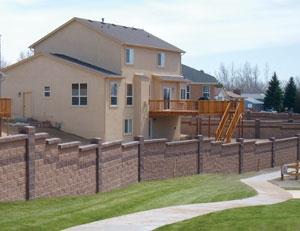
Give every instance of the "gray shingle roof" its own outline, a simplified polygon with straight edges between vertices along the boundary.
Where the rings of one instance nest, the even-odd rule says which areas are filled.
[[[64,60],[68,61],[72,63],[83,67],[100,73],[106,76],[120,76],[119,74],[112,72],[97,66],[90,64],[74,58],[61,54],[50,54],[58,58],[60,58]]]
[[[199,71],[195,69],[190,67],[183,64],[182,65],[182,74],[186,80],[187,79],[191,81],[191,82],[198,83],[218,83],[217,79],[214,77],[208,74],[207,74],[203,71]]]
[[[136,28],[117,25],[114,24],[104,23],[97,21],[89,20],[80,18],[76,18],[81,21],[88,24],[105,33],[126,44],[129,44],[138,45],[157,48],[162,49],[171,50],[179,52],[184,52],[184,51],[177,47],[151,34],[141,29]]]

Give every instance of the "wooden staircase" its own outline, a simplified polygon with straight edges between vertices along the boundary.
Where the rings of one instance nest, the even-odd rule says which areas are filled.
[[[238,121],[242,119],[242,117],[244,110],[244,102],[242,101],[231,101],[233,102],[229,102],[224,112],[216,132],[216,135],[215,140],[218,141],[224,141],[227,143],[231,142],[231,138],[238,123]]]

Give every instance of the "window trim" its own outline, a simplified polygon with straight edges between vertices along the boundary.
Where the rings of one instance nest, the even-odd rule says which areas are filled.
[[[134,87],[133,83],[126,83],[125,87],[126,86],[126,106],[129,107],[133,107],[134,105]],[[128,93],[128,89],[127,86],[130,85],[132,86],[132,95],[130,96],[129,97],[127,93]],[[128,100],[127,102],[127,99],[130,97],[132,98],[132,104],[127,104]]]
[[[47,86],[44,86],[44,94],[43,94],[44,98],[48,99],[52,97],[51,94],[51,86],[49,85],[45,85]],[[46,91],[45,87],[46,88],[47,87],[49,87],[49,91]],[[49,96],[44,95],[47,94],[45,93],[49,93]]]
[[[157,66],[161,68],[164,68],[165,66],[165,53],[163,52],[158,52],[157,55]],[[161,60],[158,58],[161,57]]]
[[[110,81],[110,106],[113,107],[118,107],[118,93],[119,93],[118,89],[119,85],[118,82],[114,81]],[[112,84],[116,84],[117,86],[117,93],[116,95],[112,95]],[[116,104],[112,104],[112,97],[116,97]]]
[[[80,107],[80,106],[84,106],[84,107],[88,106],[88,84],[87,82],[80,82],[82,83],[77,82],[76,83],[72,83],[71,86],[71,106]],[[87,88],[87,92],[86,95],[81,95],[80,92],[80,88],[81,90],[80,86],[83,84],[86,84]],[[78,95],[73,95],[73,84],[78,84]],[[80,103],[80,98],[82,97],[86,97],[87,101],[86,101],[87,103],[85,105],[81,104]],[[79,104],[77,105],[73,104],[73,97],[78,97],[78,100]]]
[[[180,100],[186,100],[187,99],[186,94],[186,89],[184,88],[180,88]],[[183,90],[184,92],[184,98],[182,98],[183,95],[182,94]]]
[[[124,135],[132,135],[133,133],[133,119],[124,119]],[[128,131],[126,133],[126,120],[128,122],[127,127],[128,127]],[[130,125],[129,121],[131,121],[131,126],[128,125]]]
[[[127,47],[125,50],[125,63],[128,65],[133,65],[134,63],[134,48],[130,47]],[[129,52],[129,59],[127,63],[127,60],[127,49]]]
[[[203,89],[202,87],[203,95],[202,93],[203,97],[205,97],[205,95],[203,94],[207,93],[208,93],[208,97],[206,98],[210,99],[210,86],[208,85],[203,85]],[[206,92],[204,91],[205,87],[208,87],[208,92]]]

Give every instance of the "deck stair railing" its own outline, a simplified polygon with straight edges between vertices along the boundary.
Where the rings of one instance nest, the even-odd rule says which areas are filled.
[[[223,140],[227,143],[231,142],[231,138],[238,123],[242,118],[242,117],[244,110],[244,101],[232,101],[227,107],[224,113],[217,129],[215,140]]]

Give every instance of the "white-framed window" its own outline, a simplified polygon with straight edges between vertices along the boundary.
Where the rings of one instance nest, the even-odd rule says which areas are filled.
[[[133,84],[126,84],[126,105],[129,106],[133,106]]]
[[[181,89],[180,93],[181,91],[181,98],[180,96],[181,100],[186,100],[186,89],[182,88]]]
[[[203,86],[203,97],[205,97],[209,99],[210,97],[210,86]]]
[[[161,67],[165,67],[165,53],[161,52],[158,52],[158,66]]]
[[[88,104],[87,99],[88,101],[87,87],[87,83],[73,83],[72,86],[72,105],[74,106],[78,106],[82,105],[86,106]]]
[[[111,82],[110,87],[110,92],[111,100],[110,104],[113,106],[117,106],[118,104],[118,83],[116,82]]]
[[[133,120],[131,119],[125,119],[125,126],[124,133],[127,134],[132,134],[133,132]]]
[[[132,48],[126,48],[126,64],[134,64],[134,49]]]
[[[190,93],[191,95],[191,87],[188,85],[186,89],[187,89],[186,92],[186,99],[189,100],[190,100],[191,96]]]
[[[51,87],[49,86],[45,86],[44,89],[44,97],[46,98],[50,98],[51,96]]]

